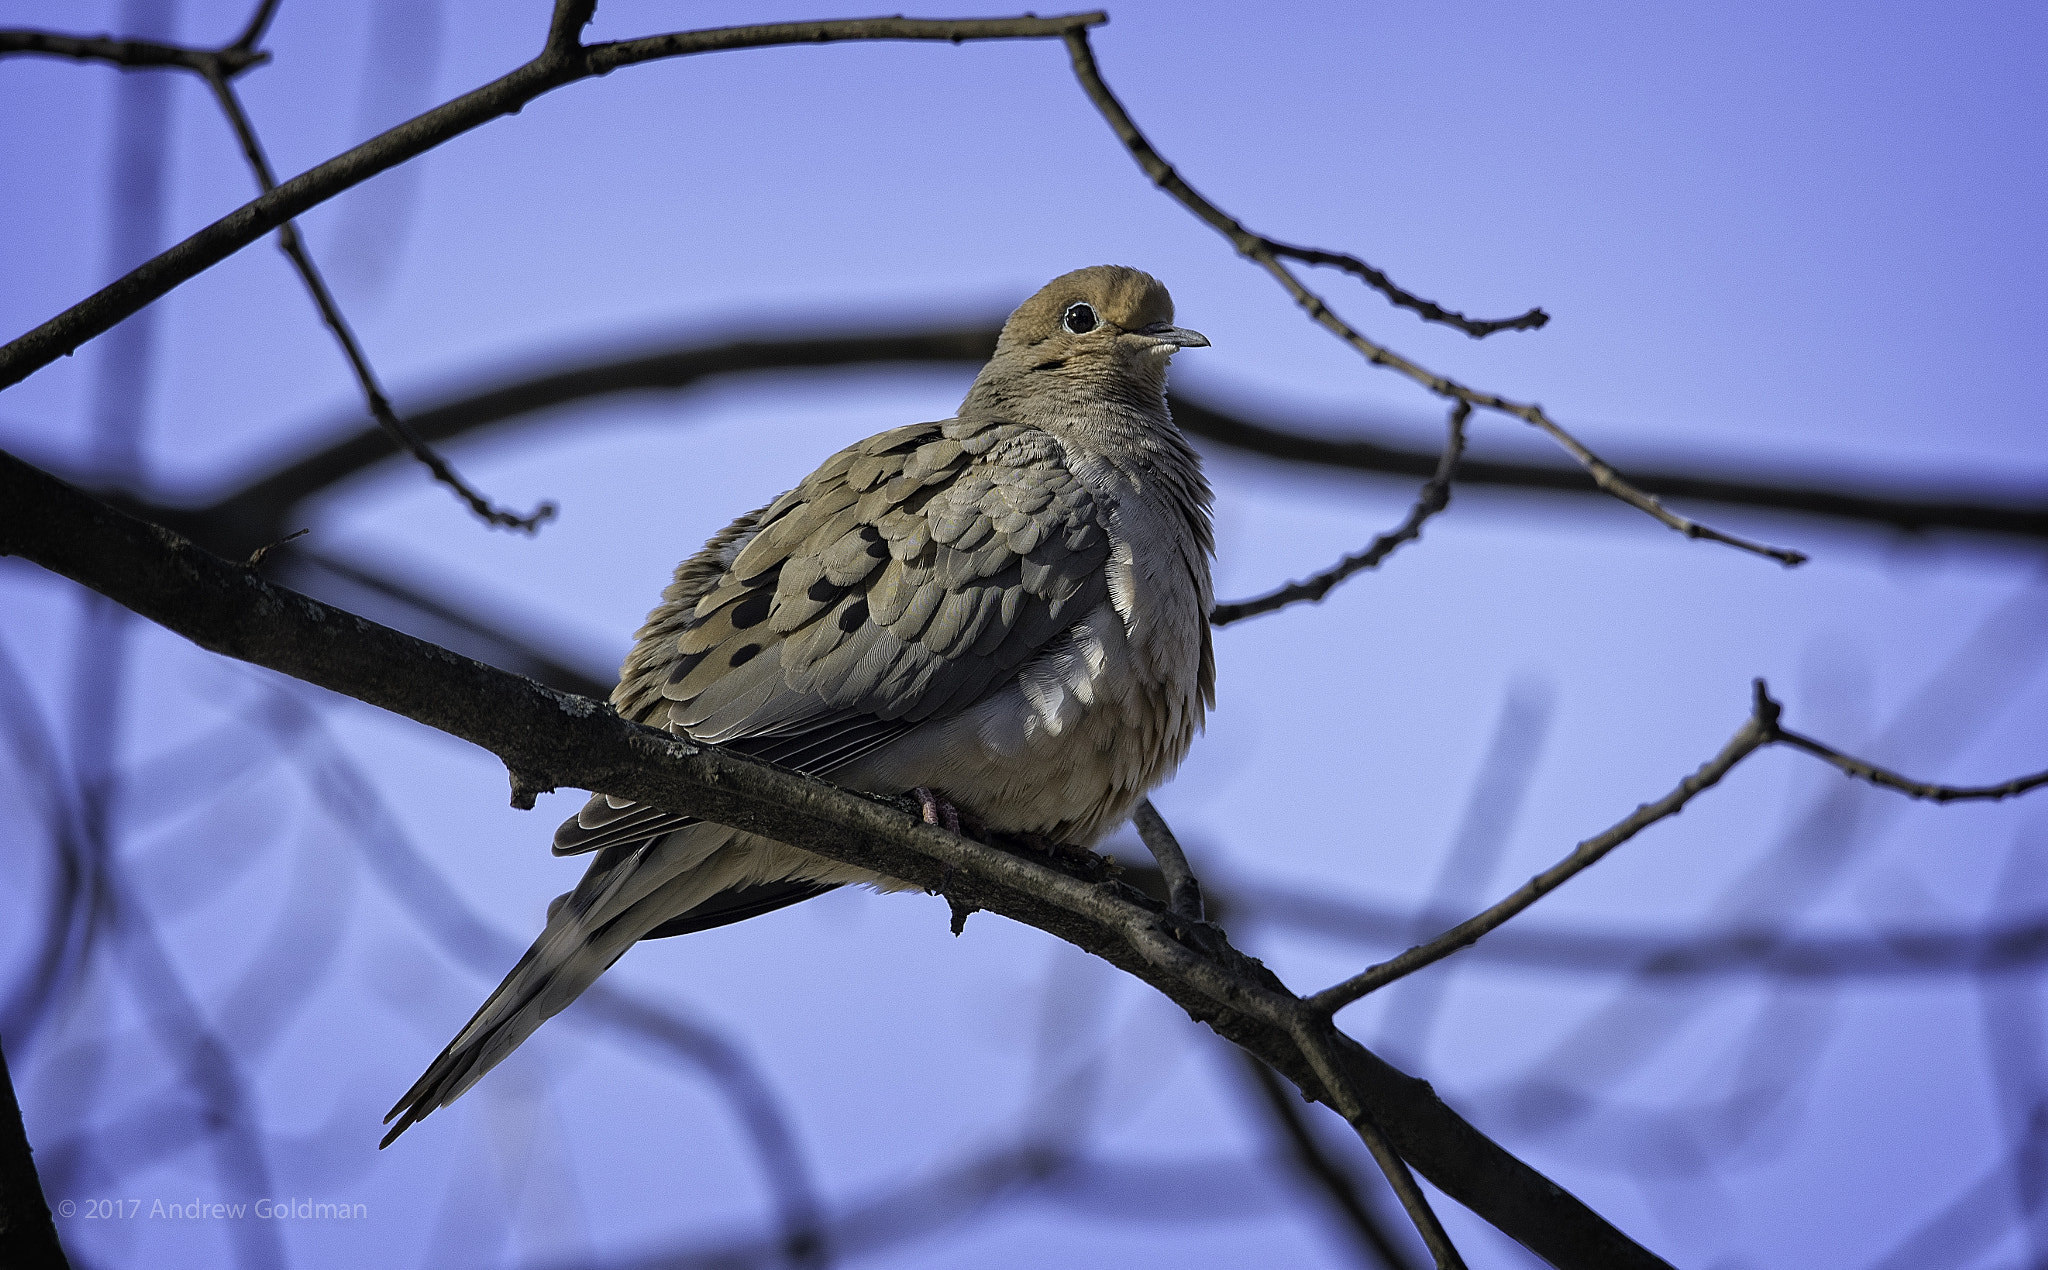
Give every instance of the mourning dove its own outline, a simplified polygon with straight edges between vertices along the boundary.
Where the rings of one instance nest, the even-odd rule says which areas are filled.
[[[1057,278],[1014,311],[954,419],[890,429],[836,453],[792,491],[734,521],[679,567],[625,662],[611,702],[622,716],[872,792],[920,792],[929,810],[958,806],[991,829],[1086,849],[1119,824],[1182,759],[1213,700],[1210,492],[1195,452],[1171,420],[1163,394],[1170,354],[1209,340],[1175,325],[1167,289],[1137,269],[1097,265]],[[907,884],[757,836],[598,793],[555,834],[556,854],[597,853],[579,885],[553,903],[543,932],[490,998],[385,1119],[399,1119],[383,1144],[464,1092],[641,939],[686,933],[757,915],[851,882],[893,891]]]

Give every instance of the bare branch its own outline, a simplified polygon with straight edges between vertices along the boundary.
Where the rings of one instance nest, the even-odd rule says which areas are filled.
[[[1474,338],[1481,338],[1503,330],[1536,330],[1547,324],[1551,317],[1539,307],[1508,319],[1472,319],[1408,292],[1394,284],[1386,274],[1352,255],[1284,243],[1257,235],[1263,245],[1276,256],[1298,260],[1308,264],[1335,267],[1359,277],[1398,306],[1412,309],[1426,320],[1456,327]]]
[[[7,387],[78,347],[196,275],[348,188],[501,116],[518,112],[525,104],[559,87],[641,62],[714,51],[857,40],[967,41],[1052,38],[1108,20],[1097,11],[1049,18],[931,20],[879,18],[720,28],[568,49],[553,47],[510,73],[385,132],[289,180],[191,236],[0,349],[0,388]]]
[[[1395,304],[1418,313],[1424,320],[1450,325],[1477,339],[1502,330],[1541,328],[1550,318],[1539,308],[1510,319],[1470,319],[1397,287],[1385,273],[1348,254],[1286,244],[1252,231],[1195,190],[1151,145],[1108,87],[1095,62],[1085,28],[1078,27],[1063,34],[1078,78],[1088,95],[1153,183],[1230,241],[1240,254],[1263,262],[1283,257],[1339,268],[1358,277]]]
[[[1437,1270],[1466,1270],[1465,1264],[1421,1191],[1407,1165],[1372,1120],[1361,1118],[1355,1127],[1385,1175],[1431,1254]]]
[[[260,0],[241,33],[224,51],[245,51],[254,49],[261,41],[280,4],[280,0]]]
[[[1201,888],[1174,834],[1147,797],[1140,802],[1131,820],[1148,850],[1158,864],[1164,879],[1170,912],[1192,921],[1204,921],[1204,909]]]
[[[1329,1157],[1314,1134],[1297,1094],[1290,1090],[1273,1071],[1253,1055],[1240,1051],[1244,1066],[1285,1135],[1297,1166],[1329,1199],[1356,1237],[1361,1248],[1389,1270],[1407,1270],[1407,1261],[1361,1196],[1358,1183],[1338,1160]]]
[[[1688,537],[1713,540],[1793,566],[1807,559],[1802,553],[1737,538],[1674,513],[1621,477],[1618,472],[1546,415],[1540,407],[1476,390],[1427,369],[1364,336],[1338,316],[1320,296],[1306,287],[1282,261],[1283,254],[1303,258],[1300,252],[1284,253],[1275,244],[1249,231],[1193,190],[1149,143],[1101,77],[1084,27],[1064,33],[1076,75],[1087,94],[1138,164],[1155,183],[1232,241],[1240,253],[1262,265],[1313,319],[1362,354],[1370,364],[1393,368],[1439,397],[1515,416],[1547,433],[1582,465],[1600,488]],[[1313,263],[1335,263],[1333,258]]]
[[[1332,567],[1303,582],[1295,582],[1259,598],[1217,605],[1211,616],[1211,624],[1218,627],[1280,609],[1299,601],[1320,602],[1335,586],[1359,572],[1374,568],[1403,544],[1419,539],[1423,523],[1449,505],[1451,478],[1465,448],[1465,426],[1471,411],[1471,404],[1460,401],[1450,411],[1447,439],[1434,474],[1422,489],[1404,521],[1392,531],[1377,536],[1364,551],[1344,558]]]
[[[293,264],[325,322],[338,341],[354,373],[369,410],[384,431],[468,505],[472,512],[489,525],[532,533],[558,512],[554,502],[544,502],[524,516],[498,508],[459,476],[393,409],[356,337],[299,234],[295,222],[288,220],[278,230],[279,246]],[[207,81],[235,133],[261,192],[267,195],[276,189],[274,174],[252,124],[229,80],[217,74],[206,74]]]
[[[1419,945],[1306,999],[1309,1007],[1329,1015],[1381,987],[1425,967],[1473,943],[1523,911],[1545,895],[1651,825],[1678,813],[1693,797],[1716,784],[1750,753],[1771,743],[1776,709],[1759,686],[1752,714],[1719,753],[1658,800],[1638,807],[1635,812],[1604,832],[1578,844],[1570,854],[1532,878],[1500,902],[1424,944]]]
[[[35,1165],[4,1052],[0,1052],[0,1261],[23,1270],[68,1270],[69,1263],[62,1249]]]
[[[1330,1104],[1353,1126],[1381,1168],[1433,1258],[1437,1270],[1467,1270],[1462,1259],[1439,1222],[1404,1161],[1366,1107],[1353,1096],[1334,1048],[1339,1035],[1326,1015],[1318,1015],[1311,1009],[1304,1009],[1292,1016],[1290,1030],[1304,1057],[1334,1096]]]
[[[597,0],[556,0],[545,45],[547,52],[567,54],[581,47],[581,32],[594,16]]]
[[[0,56],[11,54],[37,54],[108,63],[127,69],[170,67],[190,70],[209,77],[217,75],[230,79],[270,60],[270,54],[239,42],[220,49],[195,48],[150,41],[116,39],[109,36],[81,37],[37,30],[0,30]]]
[[[600,790],[740,828],[914,884],[1051,932],[1154,986],[1197,1019],[1268,1062],[1313,1096],[1351,1115],[1368,1113],[1403,1156],[1442,1190],[1554,1264],[1662,1267],[1664,1263],[1453,1113],[1424,1082],[1405,1076],[1309,1012],[1268,969],[1233,949],[1215,927],[1178,922],[1140,894],[1113,882],[1097,882],[924,825],[895,802],[853,793],[752,759],[629,723],[598,702],[558,693],[274,586],[255,572],[208,555],[167,530],[137,521],[0,452],[0,553],[21,555],[100,592],[200,645],[343,693],[490,749],[528,790],[565,785]],[[1297,1035],[1316,1038],[1313,1054],[1303,1054]]]
[[[2048,770],[1992,785],[1976,786],[1952,786],[1916,781],[1866,761],[1846,755],[1810,737],[1774,726],[1771,742],[1787,745],[1815,756],[1843,771],[1848,776],[1903,793],[1912,798],[1942,803],[1969,800],[1997,801],[2022,794],[2048,784]]]
[[[1657,802],[1640,805],[1633,814],[1602,833],[1579,844],[1568,856],[1534,877],[1501,902],[1432,939],[1306,999],[1310,1007],[1330,1014],[1387,984],[1423,968],[1477,941],[1650,825],[1676,814],[1694,797],[1717,783],[1750,753],[1782,743],[1820,758],[1852,777],[1936,803],[1964,800],[2002,800],[2048,784],[2048,770],[1988,786],[1946,786],[1912,780],[1781,727],[1782,705],[1770,696],[1765,680],[1754,680],[1752,714],[1720,752]]]

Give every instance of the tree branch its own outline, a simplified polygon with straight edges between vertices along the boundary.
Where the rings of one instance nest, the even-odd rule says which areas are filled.
[[[1992,785],[1978,786],[1955,786],[1916,781],[1863,760],[1846,755],[1814,739],[1777,726],[1773,717],[1771,743],[1787,745],[1815,756],[1836,767],[1849,776],[1882,788],[1892,789],[1917,800],[1929,800],[1939,804],[1968,800],[2000,801],[2048,784],[2048,770]]]
[[[857,40],[966,41],[1051,38],[1108,21],[1105,13],[1098,11],[1050,18],[932,20],[877,18],[720,28],[588,46],[551,44],[541,55],[504,76],[395,127],[287,181],[155,257],[74,306],[0,348],[0,389],[13,384],[105,331],[184,282],[344,190],[503,115],[514,114],[531,101],[560,87],[641,62],[714,51]]]
[[[97,61],[129,69],[173,67],[230,79],[270,60],[269,52],[253,49],[253,40],[246,44],[239,40],[221,49],[196,48],[141,40],[123,40],[107,36],[81,37],[37,30],[13,29],[0,30],[0,55],[21,54],[60,56],[82,61]]]
[[[395,412],[359,342],[297,230],[296,222],[288,220],[278,230],[279,246],[292,263],[322,317],[344,351],[371,414],[385,432],[469,506],[472,512],[489,525],[532,533],[558,512],[555,503],[543,502],[531,514],[521,515],[500,509],[472,487]],[[204,75],[238,140],[261,193],[268,194],[276,189],[274,174],[256,132],[228,78],[210,71]]]
[[[1385,273],[1349,254],[1287,244],[1252,231],[1193,188],[1150,144],[1106,84],[1094,59],[1084,27],[1063,34],[1077,76],[1088,96],[1153,183],[1232,243],[1240,255],[1267,263],[1283,257],[1340,269],[1359,278],[1397,306],[1413,310],[1425,320],[1452,326],[1475,338],[1510,329],[1539,329],[1550,319],[1539,307],[1509,319],[1471,319],[1397,287]]]
[[[1374,539],[1364,551],[1350,556],[1304,582],[1293,582],[1271,593],[1250,600],[1220,604],[1211,612],[1211,625],[1218,627],[1280,609],[1300,601],[1319,602],[1336,586],[1361,571],[1374,568],[1403,544],[1419,539],[1424,523],[1449,505],[1451,479],[1465,448],[1465,427],[1472,406],[1460,401],[1450,411],[1447,439],[1436,469],[1399,527]]]
[[[896,802],[854,793],[750,759],[627,722],[599,702],[558,693],[272,585],[253,571],[209,555],[175,534],[108,507],[11,456],[0,453],[0,554],[18,554],[87,586],[196,643],[376,705],[488,749],[505,763],[526,806],[537,791],[564,785],[601,791],[731,825],[897,878],[1055,934],[1147,982],[1215,1031],[1259,1056],[1315,1097],[1351,1114],[1365,1108],[1399,1153],[1446,1193],[1556,1265],[1665,1266],[1576,1199],[1481,1134],[1437,1099],[1426,1083],[1402,1074],[1304,1009],[1269,970],[1232,948],[1215,927],[1178,922],[1140,894],[1113,882],[1094,883],[922,824]],[[1303,1055],[1295,1035],[1316,1028],[1317,1053]]]
[[[244,28],[234,41],[222,51],[246,52],[254,49],[262,39],[275,15],[281,0],[260,0]]]
[[[1342,1216],[1363,1251],[1388,1270],[1408,1270],[1406,1259],[1361,1196],[1358,1182],[1339,1161],[1330,1157],[1317,1139],[1298,1098],[1271,1069],[1251,1054],[1239,1051],[1240,1058],[1271,1113],[1281,1126],[1298,1169],[1323,1192]]]
[[[1465,948],[1523,911],[1545,895],[1651,825],[1678,813],[1693,797],[1716,784],[1749,754],[1771,742],[1771,723],[1765,719],[1767,699],[1759,685],[1754,711],[1718,754],[1657,801],[1639,806],[1634,813],[1600,834],[1582,842],[1562,860],[1533,877],[1505,899],[1430,941],[1307,998],[1309,1006],[1328,1015],[1377,989]]]
[[[1341,319],[1320,296],[1306,287],[1282,261],[1280,246],[1252,233],[1194,191],[1149,143],[1101,76],[1084,27],[1064,33],[1075,74],[1097,108],[1142,169],[1159,186],[1232,241],[1240,253],[1262,265],[1311,317],[1375,364],[1396,370],[1441,398],[1518,417],[1548,434],[1590,474],[1599,488],[1691,538],[1706,538],[1795,567],[1807,559],[1802,553],[1750,541],[1714,529],[1669,511],[1656,499],[1638,489],[1534,404],[1518,403],[1495,394],[1475,390],[1430,370],[1367,338]]]
[[[0,1263],[23,1270],[68,1270],[69,1263],[63,1251],[40,1183],[3,1049],[0,1049]]]
[[[1204,921],[1204,905],[1200,886],[1174,834],[1147,797],[1140,801],[1131,821],[1160,869],[1166,892],[1169,911],[1190,921]]]
[[[1306,999],[1309,1008],[1329,1014],[1398,979],[1403,978],[1476,942],[1649,826],[1679,813],[1692,798],[1715,785],[1752,752],[1777,744],[1785,744],[1822,758],[1855,779],[1940,803],[1962,800],[2002,800],[2048,784],[2048,770],[1990,786],[1947,786],[1914,781],[1864,761],[1847,756],[1817,741],[1781,727],[1782,705],[1770,696],[1765,680],[1754,680],[1752,713],[1721,751],[1658,801],[1639,806],[1635,812],[1602,833],[1579,844],[1571,853],[1493,906],[1434,938]]]

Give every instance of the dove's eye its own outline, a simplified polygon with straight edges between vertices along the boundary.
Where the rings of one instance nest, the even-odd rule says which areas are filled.
[[[1077,302],[1067,306],[1062,318],[1062,326],[1067,332],[1075,334],[1085,334],[1095,329],[1098,324],[1098,319],[1093,307],[1084,302]]]

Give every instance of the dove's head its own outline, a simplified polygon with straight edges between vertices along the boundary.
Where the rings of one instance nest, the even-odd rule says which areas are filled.
[[[1017,400],[1064,401],[1080,396],[1104,396],[1130,404],[1162,402],[1167,362],[1179,348],[1208,346],[1209,341],[1200,333],[1173,325],[1173,302],[1165,287],[1149,274],[1128,267],[1105,265],[1078,269],[1053,280],[1016,309],[1004,325],[995,353],[968,399],[1013,405]]]

